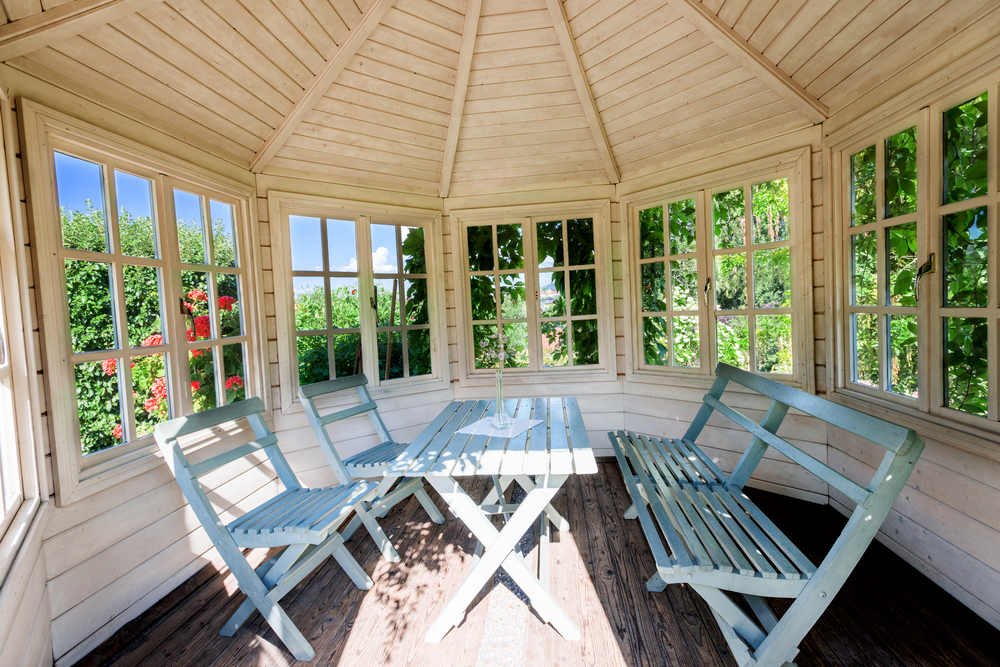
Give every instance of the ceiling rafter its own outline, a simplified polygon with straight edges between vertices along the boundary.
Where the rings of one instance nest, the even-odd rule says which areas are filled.
[[[394,0],[373,0],[351,30],[347,38],[330,53],[323,66],[308,83],[295,103],[285,116],[266,138],[250,162],[251,172],[261,173],[298,127],[306,116],[326,92],[382,20],[393,4]]]
[[[571,31],[562,0],[545,0],[558,38],[587,120],[606,170],[610,184],[620,183],[620,175],[605,131],[581,60]]]
[[[482,0],[468,0],[458,63],[458,68],[454,90],[448,130],[444,151],[439,186],[439,196],[443,198],[448,196],[457,152],[457,146],[463,118],[467,92],[482,6]]]
[[[67,3],[0,26],[0,61],[7,61],[75,36],[90,29],[106,24],[123,17],[144,10],[162,0],[73,0]]]
[[[825,121],[830,116],[828,107],[817,99],[760,53],[751,47],[745,40],[714,13],[697,0],[667,0],[668,4],[725,52],[746,68],[760,80],[783,98],[815,124]]]

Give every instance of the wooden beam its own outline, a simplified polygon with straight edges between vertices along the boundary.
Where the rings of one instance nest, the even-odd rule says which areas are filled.
[[[439,196],[443,198],[448,196],[457,149],[457,145],[463,117],[468,84],[478,31],[482,0],[468,0],[458,64],[458,68],[454,90],[447,137],[444,150],[439,187]]]
[[[250,163],[251,172],[261,173],[294,132],[307,114],[325,93],[378,25],[392,6],[395,0],[372,0],[371,4],[359,18],[344,41],[334,49],[319,72],[315,74],[295,103],[279,124],[272,131],[259,148]]]
[[[697,0],[668,0],[669,4],[679,13],[725,52],[732,57],[814,123],[821,123],[829,117],[829,108],[817,99],[760,53],[753,48],[737,33],[709,9]]]
[[[571,31],[562,0],[545,0],[558,38],[587,120],[606,170],[610,184],[620,183],[620,177],[590,86]]]
[[[152,6],[162,0],[72,0],[65,4],[0,26],[0,61],[6,61],[56,43]]]

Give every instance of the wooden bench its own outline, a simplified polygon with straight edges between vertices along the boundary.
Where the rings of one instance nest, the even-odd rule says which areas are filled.
[[[780,667],[793,661],[798,652],[798,645],[836,595],[874,537],[921,454],[924,443],[913,431],[722,363],[716,369],[716,380],[682,439],[657,438],[623,431],[608,433],[634,505],[624,516],[638,519],[655,558],[656,572],[646,584],[649,591],[661,591],[670,583],[687,583],[706,600],[740,667]],[[857,506],[827,557],[815,566],[742,491],[769,446],[781,453],[851,499]],[[775,434],[790,407],[866,439],[887,450],[868,487],[862,487]],[[714,410],[724,415],[751,434],[752,441],[728,477],[695,443]],[[727,383],[734,382],[773,399],[759,424],[721,401]],[[763,597],[794,598],[791,606],[779,620],[764,601]],[[725,591],[742,595],[753,617]]]

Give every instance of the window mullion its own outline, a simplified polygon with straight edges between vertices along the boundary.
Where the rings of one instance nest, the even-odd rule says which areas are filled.
[[[712,250],[713,243],[711,194],[708,189],[702,189],[696,196],[696,242],[699,267],[698,271],[699,281],[698,310],[700,317],[699,325],[701,374],[714,374],[713,360],[717,358],[715,347],[716,325],[712,306],[714,301],[714,260]]]
[[[1000,182],[998,174],[998,155],[1000,155],[1000,140],[997,135],[1000,130],[1000,98],[1000,85],[995,84],[988,89],[987,136],[987,173],[988,207],[987,211],[988,261],[988,329],[988,419],[995,422],[1000,414],[1000,398],[996,389],[1000,384],[1000,370],[998,366],[1000,359],[998,339],[1000,338],[997,304],[1000,293],[997,284],[1000,262],[998,258],[998,206],[1000,199],[997,192]]]
[[[361,330],[360,335],[362,343],[362,369],[371,382],[374,378],[373,386],[379,386],[381,379],[378,370],[378,354],[375,310],[372,306],[374,299],[374,272],[372,262],[370,216],[362,215],[358,217],[356,241],[358,257],[359,307]]]
[[[931,137],[936,135],[932,133],[930,108],[924,108],[920,113],[916,127],[917,157],[917,261],[919,267],[936,251],[929,212],[932,208],[932,193],[941,191],[930,184],[935,181],[931,171],[931,155],[933,151]],[[943,274],[940,251],[937,258],[936,275],[929,276],[924,285],[918,285],[915,295],[918,299],[916,305],[917,327],[917,404],[920,411],[929,412],[931,402],[929,377],[932,342],[931,332],[937,295],[936,283]],[[919,299],[921,288],[924,296]]]
[[[536,218],[525,217],[523,236],[525,276],[525,297],[528,335],[529,369],[533,372],[544,368],[541,325],[540,286],[537,245]],[[528,295],[534,295],[530,300]]]

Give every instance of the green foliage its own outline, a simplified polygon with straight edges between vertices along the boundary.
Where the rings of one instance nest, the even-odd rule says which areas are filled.
[[[745,201],[743,188],[739,188],[726,192],[713,194],[713,212],[715,245],[716,249],[724,249],[741,247],[745,245]]]
[[[876,177],[876,147],[873,145],[851,156],[850,161],[851,167],[852,197],[851,226],[859,226],[876,221],[875,185]]]
[[[854,347],[855,359],[854,378],[856,382],[874,387],[880,386],[878,347],[878,315],[871,313],[857,313],[853,316],[854,334]]]
[[[975,415],[985,416],[987,412],[988,398],[988,373],[989,369],[987,347],[988,326],[986,318],[945,318],[945,348],[944,363],[946,374],[946,406]]]
[[[885,207],[884,217],[889,218],[916,212],[917,201],[916,127],[912,127],[885,139],[885,183],[884,187]]]
[[[877,305],[877,237],[875,231],[870,231],[856,234],[851,237],[852,257],[852,305]]]
[[[988,123],[988,103],[987,92],[975,98],[946,111],[944,115],[944,181],[945,203],[967,200],[987,193],[988,143],[987,139]]]
[[[890,315],[890,390],[896,393],[913,397],[917,396],[917,337],[918,325],[916,316],[900,315]]]
[[[717,353],[718,361],[739,368],[749,370],[749,330],[746,316],[737,316],[732,315],[717,317]]]
[[[788,374],[792,372],[792,317],[788,314],[764,315],[758,314],[755,318],[756,325],[755,334],[756,360],[758,372]]]
[[[945,267],[945,305],[961,307],[984,307],[988,305],[988,282],[987,278],[988,260],[987,207],[981,207],[944,216],[945,233],[947,245]]]
[[[786,241],[789,233],[788,222],[789,209],[788,200],[788,182],[786,178],[752,185],[752,243],[759,244]]]

